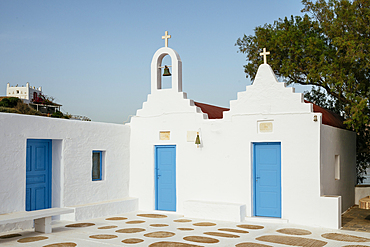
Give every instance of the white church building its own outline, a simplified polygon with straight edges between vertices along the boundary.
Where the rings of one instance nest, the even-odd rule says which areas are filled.
[[[72,208],[74,213],[60,215],[59,219],[82,220],[140,210],[150,211],[157,210],[178,212],[188,217],[230,221],[254,221],[265,220],[331,228],[341,228],[341,214],[355,203],[356,166],[355,161],[355,133],[344,129],[342,122],[332,113],[304,100],[302,94],[278,81],[266,60],[266,52],[263,53],[265,62],[258,69],[253,85],[246,87],[246,91],[238,93],[237,99],[230,102],[230,109],[212,106],[190,100],[182,89],[182,62],[178,53],[168,46],[166,32],[166,45],[155,52],[151,65],[151,92],[130,123],[125,125],[77,121],[4,113],[0,113],[0,167],[0,214],[26,213],[45,208]],[[172,88],[162,89],[162,62],[165,56],[171,57]],[[0,225],[0,232],[12,229],[32,227],[32,221],[22,221],[18,223]]]

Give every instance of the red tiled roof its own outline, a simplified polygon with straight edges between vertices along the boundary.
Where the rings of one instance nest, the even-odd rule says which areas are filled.
[[[222,119],[223,117],[223,112],[225,111],[229,111],[229,109],[228,108],[224,108],[207,104],[195,102],[194,103],[196,106],[201,108],[202,112],[207,114],[209,119]]]
[[[339,128],[346,129],[346,126],[343,124],[344,118],[340,116],[340,115],[333,112],[324,108],[320,107],[317,105],[313,103],[306,100],[305,101],[304,99],[305,103],[312,103],[313,105],[313,111],[318,113],[322,113],[322,122],[323,124]]]
[[[313,105],[313,111],[318,113],[322,113],[322,122],[323,124],[339,128],[346,129],[346,127],[343,123],[344,119],[339,115],[331,111],[318,106],[318,105],[314,104],[311,102],[304,100],[306,104],[307,103],[312,103]],[[196,106],[201,108],[202,112],[207,114],[209,119],[222,119],[223,117],[223,112],[225,111],[229,111],[229,109],[227,108],[220,107],[202,103],[197,102],[193,102]]]

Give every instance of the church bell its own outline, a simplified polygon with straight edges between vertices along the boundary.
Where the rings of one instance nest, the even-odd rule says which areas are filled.
[[[163,76],[171,76],[171,74],[168,67],[165,65]]]
[[[201,144],[199,134],[199,132],[197,132],[196,141],[195,139],[195,144],[200,145]],[[199,146],[198,145],[198,147],[199,147]]]

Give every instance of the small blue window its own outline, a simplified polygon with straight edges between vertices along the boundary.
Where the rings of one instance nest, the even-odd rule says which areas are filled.
[[[93,151],[92,154],[92,179],[93,181],[102,180],[102,151]]]

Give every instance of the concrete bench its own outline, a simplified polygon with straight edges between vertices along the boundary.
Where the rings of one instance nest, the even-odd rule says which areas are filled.
[[[51,221],[51,217],[54,216],[64,214],[73,213],[75,209],[65,208],[49,208],[47,209],[37,210],[33,211],[29,211],[17,212],[0,215],[0,225],[30,220],[34,220],[35,231],[45,233],[52,233]]]
[[[199,218],[216,220],[240,222],[244,220],[246,216],[246,205],[244,204],[232,203],[216,202],[198,201],[194,200],[184,201],[184,216],[191,218]]]

